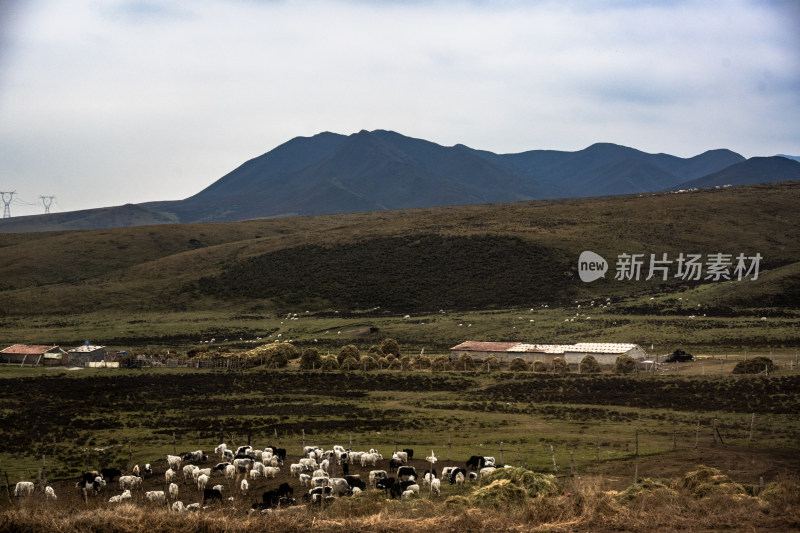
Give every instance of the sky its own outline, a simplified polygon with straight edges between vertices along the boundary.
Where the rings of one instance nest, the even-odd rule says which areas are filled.
[[[608,1],[296,0],[1,0],[0,5],[0,191],[16,191],[10,208],[12,217],[44,213],[43,197],[53,196],[51,212],[187,198],[242,164],[293,138],[328,131],[343,134],[383,128],[450,147],[458,143],[502,154],[541,149],[577,151],[597,142],[612,142],[648,152],[688,157],[724,147],[745,156],[800,155],[800,3],[793,0],[757,1]]]

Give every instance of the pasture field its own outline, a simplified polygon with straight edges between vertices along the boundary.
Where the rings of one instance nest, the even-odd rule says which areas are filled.
[[[0,531],[137,531],[154,530],[261,531],[441,530],[662,531],[678,529],[787,530],[798,526],[800,447],[800,372],[783,368],[769,377],[703,373],[691,362],[681,372],[618,376],[613,374],[556,376],[544,374],[500,372],[308,372],[258,369],[239,371],[156,368],[140,370],[91,369],[69,370],[2,368],[0,372],[0,475],[3,482],[38,481],[44,474],[60,499],[47,503],[39,492],[27,501],[8,497],[0,486]],[[417,471],[427,468],[424,458],[433,452],[439,460],[435,466],[462,465],[472,455],[494,456],[499,462],[553,475],[561,496],[524,498],[514,503],[476,504],[477,483],[459,487],[445,483],[440,497],[424,493],[410,501],[387,501],[383,493],[369,492],[354,498],[342,498],[322,508],[301,506],[265,515],[247,513],[263,492],[282,482],[290,483],[300,504],[302,488],[284,464],[277,479],[253,479],[247,497],[220,476],[212,476],[212,484],[222,483],[235,500],[192,515],[177,515],[136,495],[132,503],[114,508],[107,497],[120,493],[115,482],[85,503],[73,484],[82,470],[114,466],[128,473],[134,464],[152,463],[155,473],[144,481],[144,490],[165,490],[166,454],[202,449],[209,453],[222,441],[232,447],[249,443],[258,448],[275,445],[287,449],[288,462],[295,462],[305,444],[330,449],[335,443],[358,450],[378,449],[384,457],[378,468],[387,468],[390,455],[395,449],[414,448]],[[723,488],[700,497],[671,487],[701,466],[717,469],[740,489]],[[198,492],[179,475],[180,501],[199,502]],[[349,473],[365,476],[371,468],[352,465]]]

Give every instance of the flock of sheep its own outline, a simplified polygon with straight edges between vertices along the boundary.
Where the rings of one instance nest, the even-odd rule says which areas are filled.
[[[214,451],[221,461],[212,467],[200,468],[196,463],[208,462],[208,456],[201,450],[166,457],[168,468],[164,474],[165,490],[143,491],[143,497],[147,501],[171,506],[174,511],[190,511],[205,508],[216,500],[222,502],[226,485],[235,487],[242,497],[249,496],[251,482],[261,479],[275,479],[280,472],[286,458],[286,450],[274,447],[261,450],[242,445],[235,452],[222,443]],[[289,466],[289,474],[309,491],[302,496],[306,503],[323,503],[337,497],[358,494],[368,488],[382,490],[392,497],[409,498],[419,495],[421,489],[416,469],[408,464],[413,457],[413,450],[409,449],[395,452],[389,461],[388,470],[378,470],[378,462],[384,458],[377,450],[353,451],[338,445],[327,451],[315,446],[304,446],[303,456]],[[148,463],[142,472],[137,464],[129,475],[123,475],[118,469],[104,469],[99,472],[85,472],[76,485],[82,492],[84,499],[98,495],[118,476],[118,487],[121,493],[108,497],[109,504],[131,501],[137,491],[142,491],[144,477],[152,476],[152,468]],[[467,462],[466,468],[452,466],[443,468],[440,478],[435,467],[438,458],[432,453],[424,460],[429,466],[421,477],[422,486],[433,495],[440,495],[442,480],[461,486],[468,480],[474,480],[495,467],[493,458],[472,456]],[[277,489],[263,493],[261,499],[252,505],[252,509],[265,512],[275,507],[297,504],[292,497],[293,489],[285,482]],[[180,473],[184,485],[196,487],[198,502],[186,505],[181,500]],[[23,498],[34,495],[34,482],[22,481],[16,484],[13,496]],[[367,481],[362,481],[360,475],[349,475],[349,465],[358,465],[362,468],[371,468]],[[47,501],[57,501],[56,493],[51,486],[45,486],[44,493]],[[217,476],[224,478],[224,483],[212,484],[212,477]],[[342,477],[333,477],[332,472],[337,469],[342,472]],[[234,502],[234,496],[229,496],[226,501]]]

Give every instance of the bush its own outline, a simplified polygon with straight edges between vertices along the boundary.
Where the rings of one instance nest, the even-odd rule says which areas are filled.
[[[569,366],[565,359],[560,357],[555,357],[553,361],[552,369],[555,374],[567,374],[571,371]]]
[[[617,357],[613,370],[614,373],[626,375],[635,373],[637,368],[637,364],[635,360],[628,356],[623,354]]]
[[[509,366],[509,370],[517,372],[526,372],[530,370],[530,366],[523,358],[517,357],[511,361]]]
[[[381,343],[380,348],[380,352],[386,355],[392,354],[398,357],[400,356],[399,344],[395,339],[389,338],[385,338]]]
[[[476,368],[476,364],[474,360],[468,353],[463,353],[459,355],[454,367],[458,370],[469,371],[474,371]]]
[[[337,358],[334,356],[329,356],[322,359],[321,369],[326,371],[337,370],[339,366]]]
[[[500,369],[501,365],[500,361],[494,356],[490,354],[490,356],[483,360],[480,367],[482,371],[488,371],[486,372],[496,371]]]
[[[340,366],[348,357],[352,357],[356,362],[360,360],[360,354],[358,348],[354,345],[350,344],[342,347],[337,357],[337,360]]]
[[[732,372],[734,374],[756,374],[763,373],[767,368],[770,373],[773,371],[774,364],[772,360],[767,357],[759,356],[743,361],[738,362],[735,366]]]
[[[367,355],[361,358],[361,359],[358,363],[358,367],[363,370],[367,371],[368,370],[373,370],[379,367],[378,361],[375,357]]]
[[[587,355],[581,360],[579,368],[580,373],[589,374],[601,373],[601,367],[597,360],[591,355]]]
[[[320,369],[322,362],[322,358],[316,348],[310,347],[312,348],[306,348],[303,352],[300,359],[300,369],[305,370]]]
[[[452,369],[451,362],[449,357],[445,355],[440,355],[433,359],[431,366],[432,371],[447,371]]]
[[[547,364],[542,361],[538,360],[537,360],[533,362],[533,371],[536,372],[547,372],[548,368]]]
[[[348,356],[342,360],[339,360],[339,365],[340,369],[344,371],[344,370],[348,371],[360,368],[359,367],[359,361],[354,358],[353,356]]]

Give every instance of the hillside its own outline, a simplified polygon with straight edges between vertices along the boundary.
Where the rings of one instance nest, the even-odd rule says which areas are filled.
[[[790,183],[671,194],[450,207],[211,224],[178,224],[90,231],[0,235],[0,313],[14,316],[73,313],[78,309],[133,312],[243,308],[279,311],[301,308],[313,310],[384,307],[401,313],[416,310],[487,308],[544,303],[558,305],[576,298],[635,297],[703,287],[708,305],[798,306],[797,289],[796,263],[800,252],[800,184]],[[708,253],[762,255],[759,280],[715,284],[681,280],[619,281],[613,279],[617,254]],[[582,250],[593,250],[609,260],[607,277],[588,284],[577,279],[577,259]]]
[[[703,188],[718,187],[728,185],[744,185],[749,184],[800,180],[800,162],[780,156],[772,157],[757,157],[741,162],[709,175],[679,184],[675,189]]]

